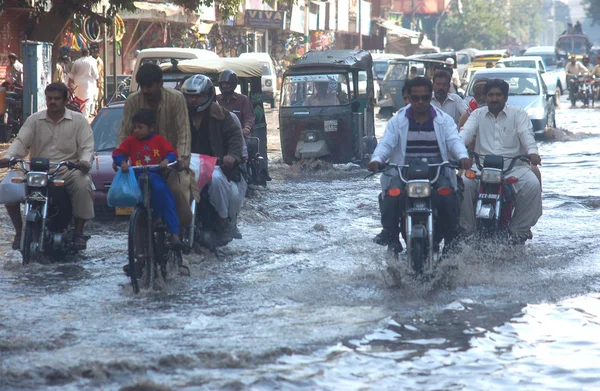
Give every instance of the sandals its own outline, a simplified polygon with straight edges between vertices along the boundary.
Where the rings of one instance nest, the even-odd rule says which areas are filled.
[[[74,238],[72,246],[74,250],[80,251],[82,250],[86,250],[87,248],[87,239],[85,236],[81,235],[75,235]]]

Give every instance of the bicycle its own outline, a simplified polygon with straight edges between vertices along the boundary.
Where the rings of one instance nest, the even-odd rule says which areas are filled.
[[[186,34],[181,36],[181,37],[173,39],[171,42],[171,47],[186,48],[193,48],[209,50],[213,50],[210,40],[207,35],[196,32],[196,31],[191,30]]]
[[[151,180],[148,174],[150,169],[158,168],[158,165],[148,165],[146,166],[131,166],[130,170],[142,170],[138,178],[138,183],[142,191],[142,200],[136,206],[130,217],[128,235],[128,246],[129,268],[127,272],[130,278],[134,293],[140,293],[140,282],[142,288],[158,290],[156,279],[159,269],[164,282],[166,282],[168,271],[176,268],[185,270],[185,274],[189,275],[189,268],[182,264],[182,251],[187,253],[193,247],[194,227],[193,222],[190,227],[190,236],[186,239],[182,238],[184,245],[184,250],[174,249],[169,246],[165,223],[154,225],[152,219],[151,196]],[[195,217],[195,200],[192,200],[192,209],[193,221]],[[173,167],[178,162],[172,162],[167,167]]]
[[[222,34],[221,30],[220,25],[218,25],[217,34],[213,39],[215,52],[220,56],[225,56],[230,55],[235,50],[234,56],[239,57],[240,54],[248,52],[253,52],[254,48],[248,39],[247,34],[240,33],[235,38],[230,38]]]

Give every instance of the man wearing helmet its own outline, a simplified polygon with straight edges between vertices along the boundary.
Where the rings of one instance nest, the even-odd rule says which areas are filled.
[[[151,108],[156,114],[156,132],[167,140],[177,151],[181,171],[167,170],[166,177],[170,189],[174,197],[181,231],[192,223],[192,215],[190,207],[190,190],[194,183],[191,179],[190,173],[186,170],[189,166],[191,150],[191,136],[189,120],[186,102],[184,97],[180,92],[170,88],[163,87],[162,71],[157,64],[143,64],[138,70],[135,76],[140,89],[130,94],[125,103],[124,112],[117,142],[118,146],[131,134],[133,129],[132,118],[140,109]]]
[[[220,73],[218,82],[221,93],[216,98],[218,104],[235,114],[241,122],[244,136],[249,136],[255,125],[255,117],[250,100],[247,96],[234,92],[238,85],[238,78],[235,72],[231,70],[225,70]]]
[[[229,111],[215,102],[216,98],[215,88],[210,78],[203,75],[194,75],[186,80],[181,87],[187,103],[191,133],[191,152],[217,157],[221,160],[221,165],[215,167],[208,191],[210,203],[215,209],[219,218],[217,222],[219,245],[224,245],[234,237],[236,232],[235,222],[245,194],[241,194],[240,186],[241,178],[239,166],[242,161],[243,147],[244,143],[240,128]],[[237,191],[234,192],[231,182],[236,183]]]

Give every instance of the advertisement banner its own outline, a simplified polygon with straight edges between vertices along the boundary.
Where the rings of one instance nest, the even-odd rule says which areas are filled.
[[[361,1],[360,16],[361,34],[367,36],[371,34],[370,29],[371,31],[371,3],[363,0],[359,0]]]
[[[294,32],[304,34],[304,7],[299,5],[295,3],[292,9],[292,15],[290,23],[290,30]]]
[[[249,27],[269,29],[285,29],[285,11],[271,11],[249,10],[245,10],[245,26]]]
[[[319,5],[315,3],[311,2],[310,1],[309,14],[309,29],[310,31],[314,31],[318,30],[318,19]]]
[[[330,0],[327,4],[328,22],[326,28],[328,30],[336,30],[337,28],[337,7],[336,0]]]
[[[325,30],[326,28],[326,23],[327,19],[326,14],[327,4],[323,2],[318,4],[319,8],[318,9],[318,30]]]
[[[338,31],[347,32],[349,31],[349,0],[337,0],[337,17]]]

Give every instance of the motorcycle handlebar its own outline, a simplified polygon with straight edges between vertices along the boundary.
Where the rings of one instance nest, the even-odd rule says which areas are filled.
[[[451,160],[452,161],[445,161],[441,163],[435,164],[427,164],[431,168],[437,168],[436,174],[434,179],[430,180],[431,183],[436,183],[439,178],[442,168],[447,167],[457,169],[461,168],[459,162]],[[397,169],[399,174],[400,179],[405,183],[409,182],[404,177],[402,173],[402,169],[410,167],[407,165],[399,165],[392,163],[383,163],[379,165],[379,171],[385,171],[389,169]]]
[[[156,164],[154,165],[136,166],[130,166],[130,169],[139,170],[155,168],[159,168],[160,166]],[[170,163],[166,166],[168,167],[172,167],[178,164],[178,162],[176,161],[171,163]]]
[[[81,168],[79,165],[70,161],[52,162],[52,161],[48,164],[57,167],[53,172],[47,172],[51,176],[55,176],[58,171],[61,167],[65,167],[70,170]],[[31,171],[25,167],[31,163],[30,161],[18,158],[12,158],[6,162],[0,162],[0,168],[13,167],[19,163],[26,172]]]
[[[526,155],[520,155],[515,157],[508,157],[500,156],[503,160],[503,162],[507,160],[511,161],[507,169],[502,169],[502,174],[504,175],[511,171],[514,167],[517,161],[521,161],[525,162],[530,163],[530,158]],[[483,168],[481,161],[487,155],[480,155],[474,152],[473,154],[477,168],[481,171]]]

